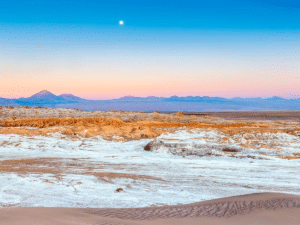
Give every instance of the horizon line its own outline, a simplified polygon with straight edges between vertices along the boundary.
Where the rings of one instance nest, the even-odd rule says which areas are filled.
[[[274,95],[271,97],[264,97],[266,98],[260,97],[235,97],[229,98],[218,96],[210,96],[206,95],[202,96],[198,95],[193,96],[191,95],[181,96],[173,95],[168,97],[156,96],[151,95],[146,97],[135,96],[129,95],[125,95],[121,97],[117,98],[107,99],[88,99],[77,96],[70,93],[63,93],[59,95],[56,95],[46,89],[43,89],[43,90],[36,93],[28,97],[10,98],[6,98],[0,97],[0,98],[14,100],[22,98],[29,98],[39,93],[44,92],[48,92],[56,96],[67,95],[71,95],[75,97],[81,98],[85,100],[94,101],[104,101],[117,100],[123,98],[129,98],[127,99],[134,98],[170,98],[175,97],[179,98],[194,97],[202,97],[216,98],[233,99],[237,98],[246,99],[259,99],[257,98],[263,99],[276,98],[280,98],[288,100],[295,99],[299,99],[300,97],[300,96],[297,98],[286,98],[275,95]]]

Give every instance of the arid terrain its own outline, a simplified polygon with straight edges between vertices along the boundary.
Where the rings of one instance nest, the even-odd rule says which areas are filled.
[[[253,120],[258,116],[257,118],[266,117],[266,113],[259,112],[248,113],[250,112],[213,113],[209,116],[205,114],[196,115],[185,115],[181,112],[171,114],[134,112],[112,111],[107,112],[101,111],[94,111],[90,112],[73,109],[51,109],[39,107],[32,108],[28,107],[3,107],[0,112],[0,133],[5,134],[19,134],[24,136],[60,134],[62,138],[70,138],[74,139],[83,138],[90,138],[100,136],[105,140],[122,141],[138,140],[152,138],[156,144],[158,139],[153,139],[163,135],[174,135],[179,131],[191,134],[198,133],[214,133],[217,138],[206,137],[207,135],[195,138],[202,141],[206,146],[217,144],[221,148],[220,154],[229,154],[233,157],[241,156],[242,152],[251,154],[251,150],[267,149],[273,153],[271,154],[261,152],[261,156],[276,157],[288,159],[298,159],[300,155],[296,148],[300,147],[298,141],[300,133],[299,120],[295,120],[285,119],[299,115],[295,112],[288,113],[286,112],[269,113],[271,118],[276,117],[277,120],[264,119]],[[176,144],[183,145],[183,140],[177,139],[165,139],[161,144],[166,143],[175,145],[171,148],[177,148]],[[295,148],[295,151],[285,151],[287,146]],[[239,115],[245,120],[237,119],[227,119],[232,117],[235,118]],[[289,143],[285,143],[288,139]]]
[[[121,225],[181,225],[185,224],[198,225],[204,225],[208,224],[219,225],[251,225],[255,224],[276,225],[281,225],[285,224],[294,225],[299,225],[300,197],[295,195],[272,193],[260,193],[219,199],[184,205],[176,206],[149,207],[141,208],[110,209],[72,208],[37,207],[9,208],[0,209],[1,224],[7,225],[36,224],[50,225],[55,224],[70,224]]]
[[[85,111],[61,108],[26,107],[0,107],[0,205],[2,209],[0,215],[6,210],[20,210],[30,214],[25,207],[64,207],[83,208],[79,213],[92,215],[90,224],[174,224],[173,218],[191,218],[190,224],[205,224],[206,219],[210,224],[211,216],[216,217],[214,224],[235,224],[235,223],[218,222],[216,218],[236,215],[238,219],[243,208],[250,214],[260,207],[266,210],[273,207],[288,211],[295,217],[299,211],[299,200],[297,196],[300,192],[298,171],[300,159],[300,130],[297,112],[272,112],[269,119],[267,112],[196,113],[189,115],[181,112],[171,113],[154,113],[111,111]],[[267,202],[258,207],[256,203],[236,203],[228,210],[228,204],[223,202],[212,207],[213,202],[206,202],[209,206],[198,207],[186,205],[215,199],[254,193],[273,193],[270,201],[270,195],[261,194],[261,198],[247,196],[249,202],[264,201],[265,196],[269,196]],[[122,211],[97,210],[97,208],[129,208]],[[150,207],[142,209],[134,211],[131,207]],[[195,219],[196,215],[207,218],[201,220]],[[96,223],[98,216],[104,223]],[[86,207],[95,209],[88,211],[83,211]],[[236,224],[261,224],[248,222]],[[72,211],[65,211],[68,216]],[[113,213],[114,220],[109,219]],[[162,218],[170,219],[162,222]]]
[[[276,111],[264,110],[262,111],[225,111],[205,112],[185,112],[182,114],[187,115],[204,116],[208,116],[219,117],[225,119],[237,119],[258,120],[296,120],[296,121],[300,119],[300,111],[298,110],[288,110]]]

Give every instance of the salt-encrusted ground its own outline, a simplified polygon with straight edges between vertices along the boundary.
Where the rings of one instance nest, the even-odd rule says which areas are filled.
[[[245,158],[236,158],[225,156],[211,156],[203,157],[189,156],[184,158],[177,155],[173,155],[166,152],[160,153],[144,151],[144,147],[150,140],[146,139],[142,140],[125,142],[115,142],[103,140],[99,137],[76,141],[59,139],[52,137],[36,137],[32,139],[16,135],[0,135],[1,142],[7,141],[6,145],[0,147],[0,155],[2,160],[0,182],[0,201],[3,206],[40,206],[73,207],[138,207],[168,204],[173,205],[243,194],[270,191],[275,191],[295,194],[299,194],[300,177],[298,176],[299,160],[289,160],[274,158],[269,160]],[[171,138],[180,138],[187,141],[189,137],[185,134],[177,133],[166,137]],[[116,188],[123,188],[124,192],[115,193]],[[33,158],[37,161],[29,161]],[[11,160],[7,164],[5,160]],[[15,143],[20,143],[16,147]]]
[[[115,135],[125,131],[127,126],[131,126],[130,131],[137,135],[120,137],[114,136],[110,139],[96,133],[86,136],[79,133],[71,135],[59,129],[65,126],[59,126],[47,127],[47,132],[36,133],[32,131],[46,129],[36,126],[22,125],[26,122],[14,118],[2,123],[3,127],[0,136],[0,202],[2,207],[17,206],[33,206],[110,208],[135,207],[184,204],[231,196],[261,192],[280,192],[294,194],[300,194],[300,178],[298,174],[300,162],[300,141],[297,134],[298,123],[292,121],[288,122],[244,122],[245,126],[240,122],[223,120],[216,118],[194,118],[172,115],[174,120],[181,120],[183,125],[159,122],[164,115],[160,115],[158,120],[156,115],[144,115],[144,120],[139,120],[139,116],[127,113],[127,118],[137,118],[132,122],[119,123],[110,135]],[[96,129],[111,130],[111,125],[102,126],[98,124]],[[86,125],[85,122],[80,121],[82,127],[80,131],[90,129],[90,125]],[[151,116],[151,130],[144,126]],[[188,120],[200,120],[188,128]],[[148,134],[150,130],[153,134],[150,139],[138,134]],[[12,128],[6,125],[15,123],[23,126]],[[152,143],[150,148],[146,152],[145,145]],[[124,191],[116,192],[116,188],[122,188]],[[72,124],[68,124],[68,129],[73,129]],[[58,129],[57,132],[50,132],[51,129]],[[28,130],[20,135],[20,130]],[[172,120],[169,116],[163,120]],[[136,131],[131,127],[140,127]],[[97,113],[105,115],[110,113]]]

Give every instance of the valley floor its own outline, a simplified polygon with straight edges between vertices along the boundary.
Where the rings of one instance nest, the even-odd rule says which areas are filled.
[[[200,117],[182,115],[182,113],[170,114],[131,112],[88,112],[65,109],[27,108],[8,108],[2,108],[0,124],[0,204],[1,208],[32,207],[112,208],[150,207],[180,205],[239,195],[268,192],[300,195],[300,177],[298,173],[300,158],[299,122],[291,120],[287,121],[261,120],[252,121],[244,120],[231,120],[208,116]]]

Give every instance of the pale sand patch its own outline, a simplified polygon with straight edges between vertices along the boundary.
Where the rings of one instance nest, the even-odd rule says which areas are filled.
[[[137,208],[115,209],[100,209],[78,208],[50,208],[46,207],[28,208],[21,208],[13,207],[0,209],[1,224],[6,225],[41,224],[45,225],[60,224],[78,224],[125,225],[176,225],[183,224],[200,225],[204,224],[225,225],[248,225],[253,224],[280,225],[284,224],[295,225],[299,224],[300,216],[300,196],[277,193],[259,193],[218,199],[190,204],[184,205],[155,207]]]
[[[109,172],[99,172],[99,170],[104,169],[113,168],[117,168],[121,169],[124,165],[120,164],[114,164],[94,162],[86,162],[80,159],[44,158],[33,158],[31,159],[2,160],[0,162],[0,173],[15,173],[22,176],[30,174],[52,174],[57,180],[61,180],[61,178],[67,174],[87,175],[91,175],[96,177],[101,180],[110,183],[114,183],[112,179],[119,179],[126,178],[136,180],[150,180],[165,181],[162,179],[157,177],[145,175],[141,175],[125,173]]]

